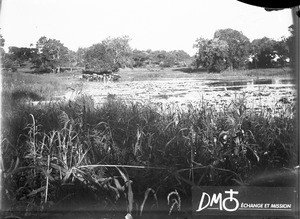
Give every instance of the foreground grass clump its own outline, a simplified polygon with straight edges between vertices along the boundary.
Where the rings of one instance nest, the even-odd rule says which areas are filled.
[[[46,209],[65,209],[86,203],[88,210],[123,210],[129,213],[142,213],[149,192],[153,193],[156,201],[162,196],[164,201],[168,195],[178,192],[183,200],[189,200],[192,185],[212,185],[217,186],[249,184],[255,173],[274,170],[279,171],[290,169],[295,165],[294,133],[295,129],[294,119],[289,112],[289,116],[274,117],[266,112],[257,112],[246,108],[243,101],[235,100],[221,112],[204,104],[199,107],[190,107],[188,111],[162,112],[151,106],[134,103],[126,104],[120,100],[110,99],[101,107],[95,107],[91,97],[83,95],[73,101],[63,102],[54,102],[43,105],[34,106],[26,104],[11,105],[12,111],[3,115],[2,146],[4,174],[3,183],[5,190],[5,202],[11,210],[21,210],[28,211]]]

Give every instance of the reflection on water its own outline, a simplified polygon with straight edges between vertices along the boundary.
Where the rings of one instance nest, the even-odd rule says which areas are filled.
[[[296,79],[282,79],[281,81],[280,79],[280,84],[294,84],[295,86],[296,82]]]
[[[247,85],[248,82],[246,81],[216,81],[218,82],[213,82],[206,84],[212,87],[223,86],[236,86]]]
[[[246,80],[240,81],[222,81],[212,82],[208,82],[207,85],[212,86],[236,86],[255,85],[259,85],[282,84],[294,84],[296,83],[295,79],[280,79],[276,78],[276,79],[255,79],[244,81]]]
[[[295,85],[296,83],[295,79],[281,79],[275,78],[277,79],[254,79],[250,80],[232,81],[217,81],[205,83],[210,87],[225,87],[229,90],[239,90],[243,88],[244,87],[254,85]]]

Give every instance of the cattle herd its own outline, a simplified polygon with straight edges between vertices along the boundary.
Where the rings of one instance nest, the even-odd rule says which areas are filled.
[[[84,72],[80,78],[81,79],[89,81],[94,81],[105,82],[109,82],[113,81],[114,82],[119,80],[120,79],[120,75],[115,73],[105,74],[84,74]]]

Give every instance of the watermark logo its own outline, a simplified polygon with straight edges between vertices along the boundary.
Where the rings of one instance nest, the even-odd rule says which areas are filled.
[[[260,215],[283,216],[292,216],[296,210],[295,195],[298,190],[294,187],[223,187],[203,186],[205,187],[194,187],[192,192],[193,196],[193,213],[199,215],[232,215]]]
[[[229,196],[225,198],[223,198],[223,194],[221,193],[214,193],[211,197],[208,193],[204,192],[203,191],[202,196],[200,200],[198,208],[196,211],[198,212],[203,210],[209,207],[213,207],[215,205],[219,205],[218,209],[220,210],[224,210],[223,209],[228,212],[232,212],[238,210],[239,206],[239,200],[233,196],[239,193],[238,191],[234,191],[233,189],[228,190],[230,191],[225,191],[225,194],[229,194]],[[232,205],[232,202],[234,202],[234,205]],[[231,204],[229,205],[228,203],[230,202]]]

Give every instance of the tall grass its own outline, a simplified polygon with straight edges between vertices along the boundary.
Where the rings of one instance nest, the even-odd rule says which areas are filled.
[[[8,107],[11,101],[16,103],[20,102],[33,101],[50,100],[55,99],[55,97],[66,93],[67,90],[71,87],[77,86],[74,80],[66,75],[50,74],[45,75],[41,74],[37,74],[20,72],[11,72],[1,71],[2,85],[2,105],[7,105]]]
[[[168,197],[177,193],[179,199],[174,199],[170,205],[169,214],[175,211],[175,206],[180,210],[182,200],[191,197],[191,186],[206,185],[213,185],[217,186],[246,184],[256,173],[272,169],[281,170],[294,167],[296,160],[294,136],[295,128],[293,107],[287,114],[281,113],[280,117],[263,110],[259,112],[246,108],[245,99],[239,97],[221,111],[202,103],[198,106],[191,105],[187,111],[170,109],[166,105],[163,110],[158,106],[153,106],[136,103],[129,104],[117,99],[109,99],[102,107],[96,107],[91,96],[81,95],[73,101],[63,102],[52,102],[35,106],[24,103],[10,105],[11,111],[3,111],[2,130],[3,175],[5,203],[9,209],[28,211],[46,209],[61,209],[73,205],[87,204],[92,210],[122,210],[129,214],[140,213],[147,210],[146,203],[150,190],[155,196],[156,206],[162,204],[159,197]]]

